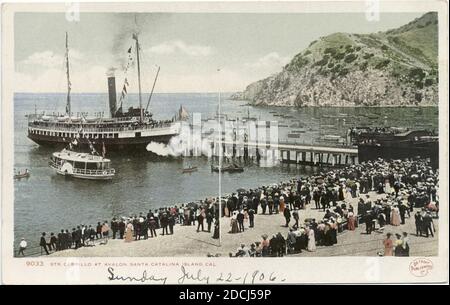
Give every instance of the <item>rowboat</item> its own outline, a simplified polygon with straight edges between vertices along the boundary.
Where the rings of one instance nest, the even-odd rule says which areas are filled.
[[[14,179],[30,178],[28,177],[30,177],[30,173],[27,169],[24,173],[20,173],[19,171],[19,173],[14,175]]]
[[[187,167],[189,168],[185,168],[181,171],[184,173],[189,173],[197,171],[199,169],[196,167]]]

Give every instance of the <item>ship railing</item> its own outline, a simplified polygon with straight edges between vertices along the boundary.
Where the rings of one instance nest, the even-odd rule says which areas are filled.
[[[145,130],[171,127],[172,123],[160,123],[162,124],[148,125],[132,126],[128,127],[112,128],[104,128],[100,127],[96,128],[82,128],[82,133],[109,133],[113,132],[132,131],[145,129]],[[63,127],[52,125],[43,125],[35,124],[31,122],[29,125],[29,127],[40,129],[51,130],[57,132],[73,132],[77,133],[80,132],[80,127],[72,128]]]
[[[96,176],[111,175],[115,174],[115,169],[111,168],[105,169],[89,169],[73,168],[73,173],[75,174],[79,174]],[[57,163],[53,161],[49,161],[49,166],[56,169],[60,169],[62,165]]]
[[[115,169],[110,168],[108,169],[99,170],[87,169],[74,168],[73,171],[74,174],[79,174],[95,176],[100,176],[111,175],[115,174]]]

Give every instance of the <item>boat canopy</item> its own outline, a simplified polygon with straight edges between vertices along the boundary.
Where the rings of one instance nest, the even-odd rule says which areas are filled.
[[[102,156],[93,155],[89,153],[84,153],[76,152],[64,149],[60,152],[57,152],[53,153],[53,157],[61,159],[68,161],[80,162],[95,163],[102,162],[106,163],[111,161],[110,160],[102,157]]]

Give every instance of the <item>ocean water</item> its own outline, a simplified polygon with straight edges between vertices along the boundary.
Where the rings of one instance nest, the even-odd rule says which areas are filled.
[[[27,113],[42,112],[65,112],[65,94],[29,94],[19,93],[14,95],[14,168],[23,170],[27,167],[31,172],[31,178],[14,181],[14,229],[15,249],[23,236],[28,242],[30,247],[37,246],[41,232],[58,232],[62,229],[71,229],[80,224],[95,224],[99,221],[110,220],[115,216],[129,216],[157,208],[201,199],[218,194],[218,173],[211,172],[209,160],[205,157],[189,158],[160,157],[152,154],[137,156],[118,155],[110,158],[117,173],[112,181],[88,181],[65,178],[54,173],[48,166],[50,155],[54,152],[51,148],[41,147],[27,138]],[[345,135],[347,129],[352,126],[387,126],[423,128],[438,130],[438,115],[437,108],[312,108],[292,109],[272,107],[251,107],[242,102],[225,100],[226,96],[222,101],[222,112],[231,118],[251,116],[263,120],[277,120],[280,126],[279,139],[307,143],[319,142],[324,135]],[[266,168],[253,164],[247,164],[244,173],[224,173],[222,177],[222,191],[227,194],[241,187],[248,188],[277,182],[299,176],[310,174],[320,169],[307,166],[279,166],[272,168]],[[182,105],[191,113],[196,112],[201,113],[203,118],[213,117],[217,110],[218,102],[217,94],[206,93],[204,94],[155,94],[150,105],[150,109],[156,119],[170,119]],[[108,113],[107,94],[72,94],[72,112],[103,112]],[[189,174],[182,174],[180,170],[188,165],[198,166],[199,171]],[[287,138],[288,132],[302,128],[301,139]],[[137,95],[131,94],[129,103],[124,104],[124,109],[132,105],[137,106]]]

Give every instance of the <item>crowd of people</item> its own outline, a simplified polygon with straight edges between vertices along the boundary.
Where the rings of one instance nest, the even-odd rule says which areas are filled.
[[[290,230],[286,237],[279,233],[274,235],[269,239],[268,235],[263,235],[261,240],[253,243],[248,247],[242,244],[232,256],[279,256],[304,250],[315,251],[316,246],[331,246],[337,243],[337,235],[344,230],[354,231],[360,220],[366,224],[366,233],[370,234],[374,231],[383,232],[386,226],[398,226],[405,223],[405,218],[410,217],[414,208],[421,208],[415,213],[416,235],[434,236],[434,228],[433,217],[438,217],[439,203],[437,192],[438,186],[438,170],[433,169],[426,160],[377,160],[335,169],[312,176],[300,178],[247,190],[239,188],[235,193],[222,197],[221,211],[219,211],[219,198],[212,198],[154,210],[127,217],[115,217],[110,221],[99,222],[95,225],[80,225],[70,231],[64,228],[58,233],[42,234],[39,245],[44,253],[94,245],[96,241],[107,243],[109,238],[122,239],[126,242],[155,238],[159,235],[174,235],[175,225],[194,226],[197,232],[213,232],[212,238],[219,238],[219,215],[230,218],[230,234],[236,234],[255,227],[256,214],[276,215],[281,214],[284,218],[284,226]],[[305,219],[304,224],[299,223],[299,215],[308,205],[324,213],[323,219]],[[385,195],[383,199],[370,200],[369,190]],[[349,198],[359,198],[357,209],[347,203]]]
[[[438,218],[439,204],[437,193],[439,172],[431,167],[425,159],[387,161],[380,159],[322,173],[317,176],[306,177],[247,191],[242,190],[228,199],[225,211],[236,209],[251,209],[265,214],[282,213],[286,221],[285,226],[289,226],[291,219],[295,220],[286,237],[279,233],[271,238],[268,242],[264,240],[253,243],[248,247],[242,244],[232,256],[278,256],[283,253],[299,252],[303,250],[314,251],[317,246],[330,246],[337,243],[337,233],[345,229],[351,231],[355,230],[360,220],[365,223],[366,234],[370,234],[374,231],[383,232],[387,226],[399,226],[405,223],[405,218],[411,217],[414,208],[418,209],[415,215],[416,236],[434,236],[434,227],[433,218]],[[299,211],[311,203],[311,198],[316,208],[325,212],[323,219],[317,222],[313,219],[305,219],[305,224],[299,227],[298,218]],[[409,245],[406,231],[395,240],[394,246],[403,245],[392,252],[397,256],[409,256]],[[359,198],[356,212],[352,205],[346,203],[349,198]],[[385,196],[371,201],[369,190]],[[274,251],[271,245],[275,245]]]
[[[197,232],[213,232],[212,238],[217,239],[219,235],[218,202],[216,198],[208,198],[197,203],[189,203],[178,206],[169,207],[153,210],[149,210],[147,214],[141,213],[137,215],[126,217],[113,217],[111,221],[98,222],[97,225],[80,225],[70,231],[62,229],[60,233],[56,234],[52,232],[48,236],[46,232],[42,233],[39,244],[41,248],[41,253],[49,254],[53,251],[58,251],[70,249],[77,249],[81,247],[92,246],[98,243],[102,244],[106,244],[110,238],[115,239],[122,239],[126,242],[130,242],[155,238],[159,235],[173,235],[175,230],[175,225],[186,226],[195,226]],[[19,246],[19,254],[24,255],[25,247]]]

